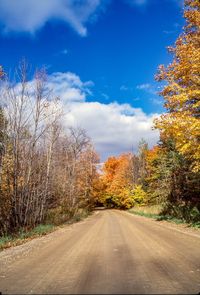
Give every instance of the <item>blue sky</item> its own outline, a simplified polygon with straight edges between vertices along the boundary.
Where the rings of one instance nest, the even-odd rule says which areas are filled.
[[[158,133],[151,130],[153,118],[163,112],[162,99],[156,94],[160,85],[153,79],[159,64],[166,64],[170,62],[171,58],[167,52],[166,47],[173,44],[180,32],[183,25],[182,0],[85,0],[81,1],[73,0],[49,0],[44,2],[37,0],[0,0],[0,49],[1,63],[7,72],[14,68],[22,57],[26,58],[33,67],[46,66],[51,82],[62,99],[68,114],[65,118],[65,124],[80,125],[87,130],[103,160],[107,156],[132,149],[135,151],[140,138],[144,137],[152,146],[158,139]]]

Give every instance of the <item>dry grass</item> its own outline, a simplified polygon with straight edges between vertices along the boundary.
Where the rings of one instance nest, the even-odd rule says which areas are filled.
[[[149,214],[158,215],[160,214],[162,210],[162,206],[160,205],[154,205],[150,206],[136,206],[132,209],[130,210],[133,210],[135,212],[140,212],[138,213],[143,212],[145,214]]]

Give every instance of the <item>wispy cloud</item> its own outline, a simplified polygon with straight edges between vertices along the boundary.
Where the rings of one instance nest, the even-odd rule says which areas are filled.
[[[155,86],[151,85],[153,84],[147,83],[143,83],[145,84],[141,84],[136,86],[136,89],[145,91],[151,94],[156,94],[158,92],[156,88],[155,90]]]
[[[163,99],[156,97],[158,98],[153,97],[155,98],[151,98],[150,101],[155,105],[162,106],[163,104]]]
[[[61,54],[66,55],[68,54],[68,50],[67,49],[63,49],[61,52]]]
[[[120,88],[121,91],[126,91],[130,89],[126,86],[124,85],[123,84]]]
[[[151,88],[151,84],[147,83],[143,84],[141,84],[136,86],[137,89],[143,90],[146,89],[144,90],[149,89]]]
[[[0,0],[0,23],[4,30],[4,32],[24,32],[33,34],[44,26],[48,22],[55,20],[59,20],[69,25],[81,36],[87,36],[87,23],[96,20],[100,11],[105,11],[106,4],[115,0],[86,0],[82,1],[78,0],[19,0],[16,1],[12,0]],[[162,1],[160,0],[122,0],[130,6],[143,7],[155,1]],[[183,0],[165,0],[167,1],[177,3],[175,4],[183,6]]]
[[[174,23],[172,27],[172,28],[164,30],[163,33],[168,35],[176,33],[180,30],[180,26],[181,27],[179,23]]]
[[[109,100],[109,95],[108,95],[105,93],[101,93],[102,97],[106,100]]]
[[[37,30],[44,26],[48,21],[52,21],[54,19],[60,20],[65,22],[73,28],[79,35],[83,36],[87,36],[87,31],[86,24],[90,19],[90,17],[97,13],[98,8],[102,2],[101,0],[86,0],[82,1],[72,0],[48,0],[43,1],[39,0],[19,0],[15,1],[11,0],[0,0],[0,23],[4,26],[4,30],[8,32],[10,31],[34,33]]]
[[[55,56],[64,55],[68,55],[69,54],[69,50],[65,48],[65,49],[59,51],[54,54]]]
[[[126,0],[126,2],[132,6],[134,5],[138,6],[142,6],[146,4],[148,4],[146,3],[150,0]]]
[[[157,1],[159,2],[164,0],[125,0],[126,2],[127,3],[132,6],[143,7],[147,5],[147,4],[151,4],[153,2]],[[181,7],[183,6],[184,0],[165,0],[169,2],[173,2],[177,5]]]
[[[163,33],[168,35],[173,34],[177,31],[173,30],[164,30]]]

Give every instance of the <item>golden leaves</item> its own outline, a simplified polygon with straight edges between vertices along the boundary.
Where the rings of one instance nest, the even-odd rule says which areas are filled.
[[[200,9],[199,11],[200,5],[199,1],[193,0],[187,0],[185,3],[186,10],[184,15],[186,19],[187,24],[184,29],[184,31],[177,40],[175,46],[170,50],[174,55],[174,61],[165,68],[162,64],[159,68],[159,71],[156,77],[158,81],[166,80],[168,84],[164,88],[160,94],[165,98],[165,106],[168,110],[168,113],[161,116],[159,120],[155,121],[155,127],[161,130],[162,136],[169,138],[171,137],[175,139],[177,149],[183,154],[187,156],[192,162],[192,169],[196,170],[199,169],[200,163],[200,123],[199,119],[200,115]]]

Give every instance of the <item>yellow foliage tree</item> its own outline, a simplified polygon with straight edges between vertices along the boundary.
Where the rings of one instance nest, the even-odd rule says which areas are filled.
[[[193,170],[197,172],[200,168],[200,121],[199,123],[200,109],[200,4],[199,0],[185,0],[185,10],[184,15],[186,22],[183,33],[179,37],[176,42],[175,47],[169,47],[169,51],[174,54],[173,62],[166,67],[162,65],[159,67],[159,71],[156,77],[158,81],[166,81],[167,84],[161,93],[165,100],[165,106],[169,112],[162,115],[160,119],[156,121],[155,127],[161,129],[161,138],[174,138],[176,143],[177,150],[191,160]]]

